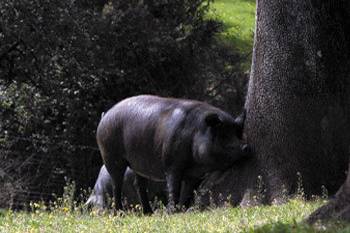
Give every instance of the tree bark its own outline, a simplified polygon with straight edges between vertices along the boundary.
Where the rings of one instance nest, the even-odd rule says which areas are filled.
[[[277,201],[283,197],[283,193],[291,194],[296,192],[302,181],[302,189],[306,195],[321,194],[323,185],[331,193],[335,192],[344,180],[347,161],[349,156],[350,134],[349,56],[348,52],[350,48],[345,22],[348,15],[345,10],[348,5],[347,1],[291,1],[287,0],[279,1],[257,1],[257,22],[252,71],[246,103],[247,114],[246,131],[248,141],[255,149],[257,158],[260,163],[259,168],[266,182],[269,202]]]
[[[233,202],[243,205],[261,203],[279,203],[289,196],[301,191],[307,197],[321,194],[326,188],[329,194],[334,194],[345,180],[350,147],[350,83],[349,4],[347,0],[327,0],[323,1],[311,0],[302,1],[278,0],[273,1],[257,0],[256,29],[254,43],[253,59],[247,97],[245,105],[247,112],[245,127],[246,140],[253,148],[255,152],[254,157],[251,161],[236,167],[217,178],[207,179],[207,186],[216,194],[224,188],[229,190]],[[215,179],[222,182],[214,182]]]

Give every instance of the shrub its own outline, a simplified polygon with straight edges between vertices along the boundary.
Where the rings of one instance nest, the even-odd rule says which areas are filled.
[[[222,104],[225,89],[231,96],[235,88],[227,84],[222,91],[223,83],[233,83],[228,77],[236,70],[229,67],[240,58],[235,54],[228,55],[225,49],[219,49],[214,37],[220,26],[217,22],[205,20],[204,16],[211,0],[193,0],[97,1],[3,0],[0,4],[0,132],[0,144],[2,167],[0,171],[0,183],[7,184],[14,180],[19,184],[13,185],[12,198],[29,201],[41,199],[48,200],[52,193],[62,194],[66,176],[75,181],[78,190],[92,185],[101,162],[95,141],[95,130],[101,114],[118,101],[128,96],[145,93],[179,97],[188,97],[200,99],[211,99]]]

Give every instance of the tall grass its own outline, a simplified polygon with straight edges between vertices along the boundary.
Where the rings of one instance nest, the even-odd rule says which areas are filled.
[[[61,204],[51,207],[47,207],[42,204],[32,204],[32,211],[28,212],[16,212],[8,211],[0,212],[0,232],[83,232],[128,232],[126,233],[146,232],[257,232],[350,232],[350,228],[345,225],[337,224],[333,224],[328,226],[320,225],[313,227],[301,223],[302,220],[314,210],[322,204],[322,201],[310,202],[307,203],[299,199],[294,199],[283,205],[277,206],[265,206],[246,208],[237,208],[227,207],[209,210],[201,212],[196,210],[192,212],[168,215],[164,209],[160,209],[153,216],[144,216],[138,211],[132,211],[123,213],[119,215],[114,215],[109,212],[100,212],[95,210],[90,212],[79,206],[72,208],[63,203],[71,203],[67,201],[60,202]]]
[[[20,211],[16,212],[8,210],[0,210],[0,233],[45,232],[56,232],[60,233],[77,232],[116,232],[120,233],[159,232],[185,232],[248,232],[252,233],[281,232],[350,232],[350,224],[333,223],[326,225],[319,224],[314,226],[306,225],[303,221],[308,215],[325,202],[323,198],[310,202],[305,202],[302,194],[282,205],[264,206],[259,206],[247,208],[232,207],[227,203],[225,207],[217,208],[213,205],[207,211],[199,211],[199,208],[194,208],[186,213],[180,213],[171,215],[167,214],[165,207],[161,205],[152,216],[144,216],[139,205],[131,210],[114,214],[113,211],[89,210],[86,206],[77,203],[73,201],[75,184],[69,181],[62,197],[58,197],[57,200],[47,205],[40,203],[31,203],[27,211]]]

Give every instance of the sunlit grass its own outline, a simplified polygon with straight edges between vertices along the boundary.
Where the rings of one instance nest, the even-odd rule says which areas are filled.
[[[302,220],[323,203],[322,201],[312,202],[306,202],[299,200],[291,200],[287,204],[276,206],[266,206],[246,208],[236,208],[228,207],[199,212],[199,211],[169,215],[163,210],[151,216],[143,216],[137,212],[131,212],[123,214],[123,216],[116,216],[110,213],[100,213],[97,211],[88,212],[78,208],[72,211],[64,207],[59,207],[51,208],[49,211],[39,205],[30,212],[18,212],[4,211],[0,216],[0,232],[111,232],[199,232],[345,232],[350,231],[350,228],[343,225],[339,225],[311,227],[302,223]]]
[[[227,43],[231,44],[233,48],[237,49],[245,58],[245,66],[249,68],[251,60],[251,54],[253,43],[253,39],[255,23],[255,0],[215,0],[212,6],[208,16],[211,18],[216,19],[224,23],[224,29],[219,38],[222,43]]]

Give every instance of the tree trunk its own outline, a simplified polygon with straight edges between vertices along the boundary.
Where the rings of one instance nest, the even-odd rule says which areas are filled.
[[[254,50],[252,71],[246,103],[247,114],[246,129],[248,141],[255,149],[261,172],[267,185],[268,201],[278,201],[283,193],[293,194],[301,184],[306,195],[321,194],[323,185],[331,193],[335,192],[344,180],[347,161],[349,156],[350,134],[349,56],[348,52],[350,48],[345,23],[348,15],[345,9],[347,0],[321,1],[285,1],[257,1],[257,26]]]
[[[271,1],[257,0],[256,29],[251,74],[245,107],[247,111],[245,131],[247,141],[253,148],[255,152],[253,159],[213,178],[208,178],[204,186],[209,187],[214,194],[228,189],[234,203],[249,204],[258,202],[279,203],[289,196],[300,191],[308,197],[321,194],[326,188],[329,194],[335,193],[345,179],[350,147],[350,83],[349,4],[347,0],[332,0],[318,1],[314,0],[298,1],[282,0]],[[262,190],[264,195],[258,195]]]

